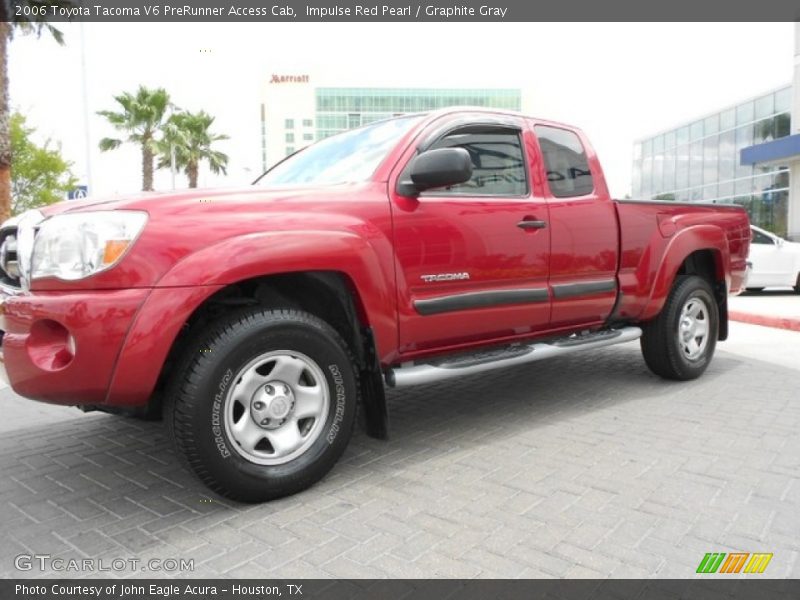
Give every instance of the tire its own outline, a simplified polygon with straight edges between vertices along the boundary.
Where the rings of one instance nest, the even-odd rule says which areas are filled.
[[[749,287],[745,289],[748,292],[761,292],[766,288],[762,287]]]
[[[359,387],[354,362],[345,342],[333,328],[313,315],[295,310],[251,309],[236,313],[212,324],[190,344],[167,392],[164,417],[178,451],[188,466],[206,486],[220,495],[243,502],[260,502],[296,493],[311,486],[327,474],[342,454],[351,436],[359,397]]]
[[[696,379],[706,370],[713,356],[719,329],[719,309],[709,283],[701,277],[690,275],[677,277],[659,316],[642,326],[643,334],[640,342],[644,360],[651,371],[663,378],[682,381]],[[695,335],[703,329],[704,322],[706,331],[704,336]],[[694,317],[690,316],[693,311],[697,311]]]
[[[796,294],[800,294],[800,273],[798,273],[795,284],[793,288]]]

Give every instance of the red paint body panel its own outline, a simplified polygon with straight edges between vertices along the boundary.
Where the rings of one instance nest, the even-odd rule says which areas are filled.
[[[111,376],[129,327],[137,311],[151,291],[146,289],[80,292],[44,292],[33,294],[3,295],[3,312],[0,327],[3,331],[3,360],[10,384],[17,393],[33,399],[60,404],[101,404],[105,402]],[[75,352],[65,351],[65,340],[41,339],[37,334],[38,327],[49,322],[57,323],[73,336]],[[63,356],[54,364],[50,360],[48,365],[36,355],[46,353]]]
[[[140,307],[126,334],[121,352],[102,403],[115,406],[135,406],[143,404],[142,398],[150,398],[174,340],[194,310],[206,299],[223,286],[200,285],[188,287],[154,288]]]
[[[665,300],[672,282],[681,264],[689,254],[698,250],[711,250],[715,254],[718,279],[725,281],[728,294],[742,291],[746,269],[746,260],[749,249],[749,222],[742,208],[713,205],[623,202],[617,203],[620,224],[621,246],[619,277],[621,299],[615,315],[624,320],[647,320],[658,314]]]
[[[434,197],[409,198],[397,194],[397,179],[425,137],[455,122],[490,119],[502,113],[452,110],[434,113],[421,120],[387,155],[368,182],[320,187],[249,188],[236,190],[195,190],[164,194],[142,194],[126,198],[62,203],[44,211],[49,215],[67,211],[128,209],[148,212],[148,224],[118,266],[80,281],[35,280],[29,293],[0,288],[3,361],[13,389],[24,396],[59,404],[146,405],[176,336],[191,314],[212,294],[230,284],[257,277],[304,271],[332,271],[341,274],[352,289],[362,322],[373,330],[378,358],[384,366],[437,354],[600,327],[608,321],[636,323],[658,315],[680,265],[692,251],[712,250],[719,280],[733,293],[742,287],[749,242],[748,220],[743,208],[646,202],[616,202],[610,199],[599,160],[582,132],[566,126],[504,113],[502,118],[520,128],[529,178],[528,194],[516,198]],[[538,123],[575,131],[584,144],[595,187],[591,194],[575,198],[555,198],[550,194],[541,153],[533,128]],[[502,293],[511,290],[544,290],[547,295],[535,301],[422,315],[415,302],[476,292]],[[555,294],[558,288],[609,281],[613,288],[574,295]],[[468,272],[470,278],[426,283],[422,275]],[[522,230],[516,224],[523,219],[547,221],[546,229]]]

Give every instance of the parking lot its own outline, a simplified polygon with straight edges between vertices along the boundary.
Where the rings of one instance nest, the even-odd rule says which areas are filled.
[[[390,393],[391,439],[382,443],[357,432],[342,460],[324,481],[302,494],[263,505],[240,505],[210,495],[179,463],[160,424],[23,401],[7,389],[1,390],[0,446],[0,577],[119,577],[177,575],[132,568],[115,571],[16,570],[14,558],[21,554],[48,554],[57,558],[188,559],[195,563],[177,576],[204,577],[691,577],[706,552],[766,552],[775,554],[763,577],[800,577],[800,358],[800,333],[732,322],[731,340],[720,345],[710,370],[698,381],[683,384],[661,381],[648,372],[635,343],[443,384]]]

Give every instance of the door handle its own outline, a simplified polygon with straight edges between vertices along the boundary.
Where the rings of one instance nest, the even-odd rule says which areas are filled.
[[[540,220],[530,220],[526,219],[518,222],[517,227],[528,230],[531,229],[543,229],[547,227],[547,222]]]

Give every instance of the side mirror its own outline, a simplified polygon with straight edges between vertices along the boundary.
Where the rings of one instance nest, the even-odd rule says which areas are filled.
[[[785,240],[783,238],[777,237],[775,238],[776,244],[779,248],[780,247],[784,244]]]
[[[404,177],[398,184],[397,193],[406,196],[416,196],[421,192],[429,189],[453,185],[465,182],[471,178],[473,169],[469,153],[463,148],[441,148],[424,152],[413,159]]]

